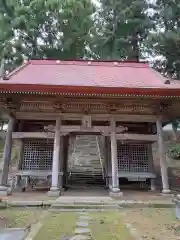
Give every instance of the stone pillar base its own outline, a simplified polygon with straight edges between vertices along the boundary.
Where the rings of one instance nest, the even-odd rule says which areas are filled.
[[[123,194],[120,190],[119,188],[111,188],[109,194],[110,196],[114,197],[123,196]]]
[[[171,192],[171,190],[169,189],[163,189],[162,192],[162,194],[170,194]]]
[[[174,196],[174,193],[173,195],[170,189],[163,189],[161,193],[161,195],[166,196]]]
[[[51,188],[49,192],[48,190],[48,196],[53,197],[59,197],[61,194],[61,190],[57,188]]]
[[[151,186],[150,190],[152,191],[156,191],[155,179],[151,179]]]
[[[0,186],[0,197],[2,197],[12,195],[12,191],[11,188],[4,186]]]

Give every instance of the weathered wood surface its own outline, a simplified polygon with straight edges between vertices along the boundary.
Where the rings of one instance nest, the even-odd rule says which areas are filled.
[[[64,120],[81,120],[84,114],[82,113],[60,113],[40,112],[27,112],[25,111],[21,112],[17,111],[16,114],[16,119],[22,120],[20,119],[29,120],[53,120],[57,119],[57,117],[61,116],[61,119]],[[113,113],[114,116],[117,122],[118,121],[123,122],[127,121],[136,122],[155,122],[156,120],[156,116],[152,114],[147,115],[136,114],[131,112],[131,115],[127,114],[119,114]],[[102,114],[91,114],[91,119],[95,121],[110,121],[112,114],[104,113]]]
[[[120,134],[116,134],[116,139],[119,140],[130,140],[145,141],[149,141],[153,142],[157,141],[157,135],[155,134],[156,135],[148,134],[150,135],[146,134],[135,134],[124,133]]]
[[[137,134],[123,133],[119,133],[121,134],[116,134],[116,139],[119,140],[128,140],[145,141],[149,141],[153,142],[157,141],[157,135],[145,134]],[[52,132],[13,132],[13,136],[12,134],[13,139],[30,138],[48,138],[53,139],[54,137],[54,133]],[[62,131],[61,134],[62,136],[74,131],[75,132],[87,132],[84,130],[78,130],[71,128],[73,129],[64,128],[66,129],[60,130]],[[88,133],[91,132],[101,132],[96,129],[92,130],[89,130]],[[106,136],[110,136],[110,134],[107,130],[104,135]],[[4,135],[6,133],[0,133],[0,136]]]

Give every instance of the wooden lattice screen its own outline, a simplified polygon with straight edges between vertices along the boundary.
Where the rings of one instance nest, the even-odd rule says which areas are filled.
[[[53,139],[26,139],[24,142],[24,159],[22,167],[23,170],[51,170],[52,168],[53,148]]]
[[[121,141],[118,141],[117,144],[117,150],[118,166],[118,170],[122,172],[149,172],[150,170],[150,162],[149,149],[149,144],[122,144]]]

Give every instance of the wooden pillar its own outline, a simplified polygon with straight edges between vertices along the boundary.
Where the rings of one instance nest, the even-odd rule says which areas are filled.
[[[168,170],[166,160],[164,148],[163,133],[162,124],[160,120],[158,119],[156,122],[157,131],[158,141],[159,154],[160,160],[161,175],[162,181],[162,193],[170,193],[168,177]]]
[[[17,141],[16,139],[16,143],[18,146],[18,160],[16,164],[16,169],[17,171],[22,169],[23,165],[24,157],[24,140],[22,139],[18,139]],[[21,187],[20,186],[20,184],[21,176],[16,176],[15,181],[15,188]]]
[[[68,180],[68,157],[69,141],[69,137],[68,135],[63,137],[64,138],[63,145],[64,153],[64,157],[63,172],[63,188],[67,189],[65,188],[67,188]]]
[[[49,196],[60,196],[59,179],[59,171],[60,153],[60,128],[61,120],[59,119],[56,120],[55,130],[54,145],[53,156],[52,173],[52,181],[50,191],[48,193]]]
[[[177,141],[178,140],[177,131],[176,127],[172,124],[172,136],[174,141]]]
[[[3,164],[1,176],[0,181],[0,196],[7,196],[9,194],[8,189],[7,182],[8,184],[8,177],[9,167],[11,160],[12,142],[12,136],[13,128],[15,123],[15,119],[12,117],[10,117],[8,124],[6,135],[5,143],[4,148],[3,156],[2,160]]]
[[[153,155],[153,148],[152,144],[148,144],[148,155],[149,167],[148,171],[154,174],[155,172],[154,166]],[[156,189],[156,181],[153,177],[151,180],[150,178],[150,187],[151,191],[155,191]]]
[[[59,188],[61,192],[63,189],[63,183],[64,167],[64,141],[63,141],[64,139],[63,138],[65,137],[61,136],[60,139],[60,147],[59,162],[59,173],[60,171],[59,178]]]
[[[105,163],[104,161],[105,174],[106,180],[105,178],[106,182],[106,186],[108,187],[108,162],[109,164],[108,159],[109,161],[108,156],[108,138],[106,135],[104,138],[104,159]]]
[[[112,174],[112,185],[110,191],[110,195],[114,196],[118,196],[123,194],[120,191],[119,185],[118,168],[117,151],[117,147],[116,130],[116,123],[114,118],[112,116],[111,123],[111,156]]]

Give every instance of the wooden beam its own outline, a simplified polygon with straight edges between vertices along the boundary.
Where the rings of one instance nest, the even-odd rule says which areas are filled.
[[[116,134],[117,141],[118,140],[130,140],[145,141],[149,141],[153,142],[157,141],[157,135],[138,134],[134,134],[123,133],[119,134]],[[40,139],[44,138],[53,139],[54,137],[54,133],[50,132],[49,133],[47,132],[14,132],[12,136],[13,138],[13,139],[30,138],[40,138]],[[61,135],[66,135],[69,133],[67,132],[62,132]],[[107,133],[109,134],[102,134],[108,136],[111,134]],[[6,135],[4,134],[6,133],[1,133],[0,137],[2,134]]]
[[[60,127],[60,131],[62,136],[72,132],[92,133],[104,133],[109,134],[110,132],[110,127],[108,126],[96,126],[88,129],[84,129],[80,126],[73,125],[69,126],[62,126]],[[54,132],[15,132],[13,133],[13,137],[14,139],[25,138],[54,138]],[[125,130],[121,127],[117,127],[116,130],[117,132],[121,132]],[[1,138],[2,137],[5,136],[6,133],[0,133]]]
[[[82,120],[82,117],[85,115],[82,113],[54,113],[30,112],[16,112],[16,119],[22,120],[20,119],[29,120],[53,120],[57,119],[57,117],[61,116],[61,119],[64,120]],[[127,114],[113,114],[115,118],[116,121],[125,122],[125,121],[138,122],[156,122],[156,116],[154,115],[137,115],[131,114],[133,115]],[[92,121],[110,121],[112,115],[110,114],[92,114],[91,117],[92,117]]]
[[[54,135],[56,134],[49,132],[51,133],[43,132],[14,132],[12,136],[14,140],[15,139],[28,138],[32,138],[47,139],[54,139]]]
[[[118,140],[130,140],[145,141],[149,141],[153,142],[157,141],[157,135],[145,134],[134,134],[126,133],[122,133],[120,134],[116,134],[117,141]]]

